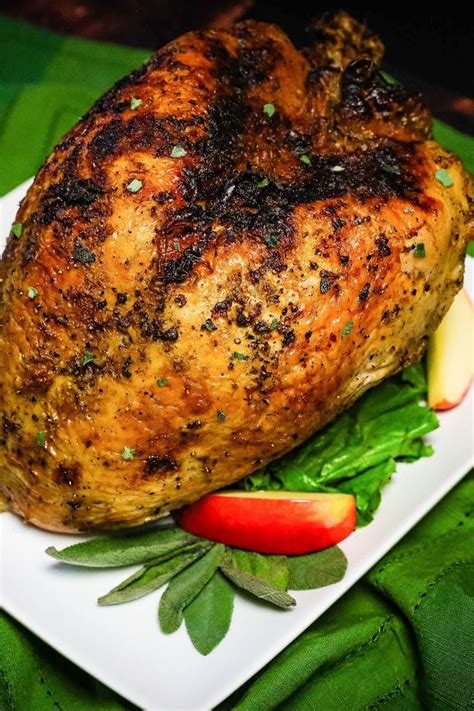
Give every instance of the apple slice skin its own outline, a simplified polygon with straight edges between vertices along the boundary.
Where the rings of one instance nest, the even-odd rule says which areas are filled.
[[[451,307],[435,333],[431,337],[428,350],[427,362],[428,380],[428,405],[437,411],[444,411],[456,407],[463,399],[469,390],[474,374],[474,311],[472,303],[466,289],[462,289],[456,296]]]
[[[190,533],[231,546],[262,553],[288,555],[299,555],[327,548],[343,540],[354,530],[356,522],[355,498],[345,494],[311,494],[309,498],[307,493],[281,492],[283,496],[276,497],[274,492],[258,492],[252,493],[224,492],[206,496],[195,503],[181,509],[173,514],[179,526]]]

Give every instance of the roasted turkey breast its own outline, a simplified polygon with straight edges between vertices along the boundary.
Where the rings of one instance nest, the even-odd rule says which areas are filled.
[[[318,24],[316,46],[299,52],[276,26],[248,21],[231,29],[188,33],[157,52],[148,63],[115,85],[64,138],[41,169],[18,211],[22,235],[10,235],[0,270],[0,411],[4,422],[0,458],[0,488],[11,509],[38,526],[54,530],[80,531],[138,525],[235,481],[294,447],[345,409],[368,388],[422,356],[430,333],[436,328],[462,283],[464,249],[469,230],[469,178],[458,159],[431,140],[429,112],[399,85],[387,83],[378,70],[383,49],[380,41],[344,13]]]

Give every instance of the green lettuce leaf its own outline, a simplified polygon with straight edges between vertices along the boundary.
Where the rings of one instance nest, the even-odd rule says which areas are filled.
[[[302,445],[288,454],[245,478],[241,484],[246,490],[273,489],[315,492],[319,491],[352,493],[356,498],[359,526],[370,522],[380,503],[380,492],[395,471],[396,461],[413,461],[432,454],[432,449],[422,441],[422,437],[438,427],[438,421],[433,411],[422,402],[426,395],[426,380],[423,364],[415,364],[369,391],[348,410]]]

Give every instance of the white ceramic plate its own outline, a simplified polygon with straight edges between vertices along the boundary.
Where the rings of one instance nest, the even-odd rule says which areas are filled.
[[[323,589],[294,593],[298,607],[288,611],[275,610],[237,597],[231,628],[223,643],[208,657],[202,657],[194,649],[183,628],[173,635],[165,636],[160,632],[157,621],[158,593],[125,605],[101,608],[96,605],[96,599],[126,577],[128,570],[91,570],[61,566],[43,553],[50,544],[60,548],[82,539],[44,532],[27,526],[11,514],[0,515],[1,555],[1,601],[8,612],[72,661],[137,705],[149,710],[208,709],[216,705],[268,662],[326,610],[367,571],[462,478],[473,462],[472,434],[473,392],[469,396],[454,410],[440,415],[441,427],[427,438],[434,446],[435,455],[413,464],[400,464],[391,482],[385,489],[382,503],[373,523],[350,536],[341,546],[349,560],[348,573],[340,583]],[[18,203],[27,188],[24,184],[0,200],[0,236],[5,237],[14,218]],[[473,281],[472,259],[467,280]]]

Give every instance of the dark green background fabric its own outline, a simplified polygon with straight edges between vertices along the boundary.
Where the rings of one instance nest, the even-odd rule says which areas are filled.
[[[220,707],[260,711],[278,708],[294,711],[353,711],[382,708],[388,711],[407,711],[425,708],[444,711],[474,708],[473,672],[474,668],[474,528],[471,514],[474,495],[474,477],[469,476],[383,559],[369,574],[262,671]],[[4,194],[34,173],[59,138],[109,85],[146,59],[147,52],[53,35],[0,15],[0,194]],[[134,708],[49,648],[7,615],[0,612],[0,710],[11,711],[118,711]],[[474,140],[438,122],[434,127],[437,139],[462,157],[467,167],[474,172]]]

